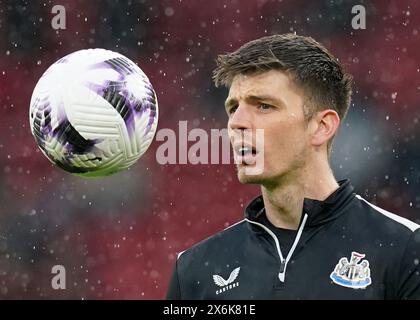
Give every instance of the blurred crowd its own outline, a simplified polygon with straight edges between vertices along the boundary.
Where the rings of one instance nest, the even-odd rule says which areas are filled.
[[[212,234],[242,219],[244,206],[260,191],[257,187],[237,183],[234,165],[159,165],[154,156],[160,142],[154,141],[145,155],[127,172],[100,179],[85,179],[73,176],[52,165],[38,149],[30,132],[28,109],[33,88],[48,66],[66,54],[85,48],[103,48],[119,52],[136,62],[149,77],[158,96],[160,116],[158,128],[171,128],[177,132],[178,121],[187,120],[189,128],[222,129],[227,121],[223,105],[227,90],[213,87],[211,76],[217,54],[234,50],[247,41],[266,35],[290,32],[312,36],[332,51],[354,76],[355,84],[352,106],[334,144],[332,162],[337,179],[350,178],[357,193],[387,210],[420,222],[420,162],[419,139],[420,45],[420,3],[416,1],[267,0],[243,1],[166,0],[48,1],[3,1],[0,6],[0,299],[52,298],[57,299],[160,299],[164,297],[177,253]],[[51,267],[62,264],[66,270],[66,290],[54,290],[51,286]],[[51,26],[52,8],[57,3],[66,8],[66,30],[54,30]],[[366,6],[366,30],[353,30],[351,8],[357,4]]]

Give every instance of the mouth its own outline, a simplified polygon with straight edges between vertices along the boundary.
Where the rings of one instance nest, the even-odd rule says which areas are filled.
[[[244,165],[242,164],[248,165],[246,164],[250,165],[255,163],[255,159],[258,154],[258,150],[254,147],[251,145],[241,143],[234,145],[235,157],[236,161],[238,165]]]
[[[235,147],[235,151],[237,155],[242,156],[246,156],[251,155],[255,156],[257,153],[256,149],[254,147],[250,146],[237,146],[239,147]]]

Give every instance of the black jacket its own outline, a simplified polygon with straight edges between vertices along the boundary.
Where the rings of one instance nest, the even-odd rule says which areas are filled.
[[[278,236],[282,232],[264,222],[264,205],[261,195],[252,201],[245,211],[245,219],[199,243],[178,256],[167,295],[167,299],[420,299],[420,230],[417,224],[372,205],[354,193],[349,181],[339,181],[340,187],[324,201],[304,199],[303,213],[299,228],[293,237],[289,250],[282,252]]]

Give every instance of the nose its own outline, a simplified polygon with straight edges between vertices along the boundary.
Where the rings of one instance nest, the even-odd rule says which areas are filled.
[[[232,115],[230,117],[228,123],[228,128],[234,130],[241,130],[252,129],[252,116],[246,105],[239,105]]]

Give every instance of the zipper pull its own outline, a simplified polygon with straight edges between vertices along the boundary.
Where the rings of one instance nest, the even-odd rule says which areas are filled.
[[[278,277],[281,282],[284,282],[285,278],[285,272],[286,260],[282,260],[280,265],[280,269],[279,272]]]
[[[280,271],[278,272],[283,273],[284,273],[285,268],[286,260],[282,260],[284,261],[281,261],[280,267]]]

